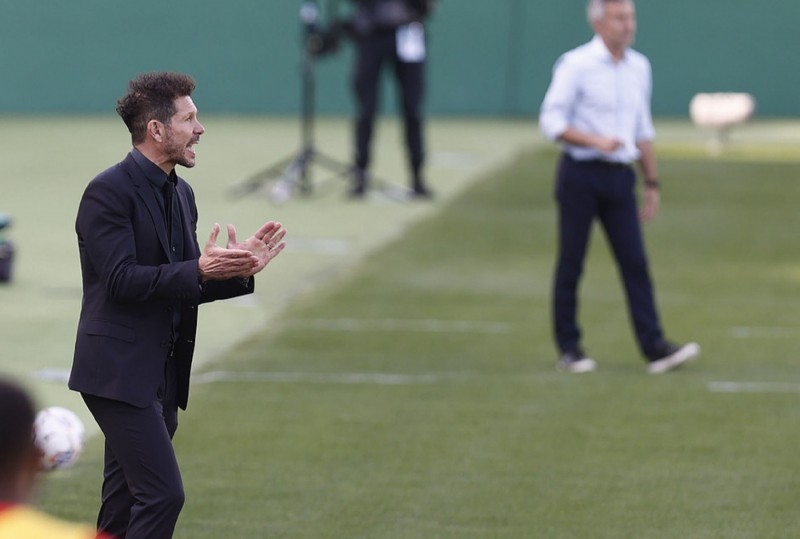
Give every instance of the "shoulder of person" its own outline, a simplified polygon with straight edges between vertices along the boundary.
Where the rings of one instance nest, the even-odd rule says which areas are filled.
[[[111,184],[119,182],[123,178],[130,176],[131,172],[126,169],[124,161],[111,166],[97,174],[90,182],[89,185],[107,184]]]
[[[135,190],[134,182],[132,179],[135,172],[135,164],[131,163],[126,159],[104,170],[95,176],[87,185],[84,192],[84,199],[90,196],[95,197],[101,197],[106,200],[112,197],[117,200],[122,201],[129,198]]]
[[[634,49],[629,48],[626,54],[630,55],[630,60],[636,65],[650,70],[650,62],[648,57],[644,54]]]
[[[562,54],[555,62],[555,69],[562,66],[571,67],[578,67],[587,62],[591,57],[591,42],[576,47]]]

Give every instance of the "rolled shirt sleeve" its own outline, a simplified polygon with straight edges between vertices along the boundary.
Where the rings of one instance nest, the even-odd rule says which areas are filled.
[[[564,133],[571,123],[572,110],[578,86],[577,81],[578,71],[573,62],[566,61],[565,55],[556,62],[553,71],[553,76],[540,109],[539,122],[540,130],[548,140],[555,141]]]

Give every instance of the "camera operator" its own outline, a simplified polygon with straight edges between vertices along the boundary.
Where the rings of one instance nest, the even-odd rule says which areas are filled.
[[[353,86],[357,102],[357,115],[355,125],[355,151],[354,184],[351,192],[354,197],[363,197],[367,189],[367,171],[370,161],[370,149],[378,98],[380,73],[384,62],[390,62],[393,66],[396,80],[399,86],[411,178],[411,197],[416,198],[430,198],[432,193],[425,184],[422,173],[424,158],[422,126],[422,101],[424,90],[424,74],[426,51],[423,21],[433,9],[434,0],[352,0],[357,4],[351,26],[357,50]]]

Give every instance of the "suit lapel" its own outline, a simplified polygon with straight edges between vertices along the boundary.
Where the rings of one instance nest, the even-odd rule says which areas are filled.
[[[191,217],[192,211],[189,201],[185,182],[179,178],[176,193],[176,197],[179,203],[181,218],[181,224],[183,239],[183,260],[195,259],[199,258],[199,254],[197,250],[194,226]]]
[[[170,251],[169,248],[166,224],[161,207],[156,197],[155,191],[136,163],[132,155],[129,153],[122,163],[129,175],[136,188],[137,195],[142,199],[151,217],[157,236],[166,256],[169,260]]]

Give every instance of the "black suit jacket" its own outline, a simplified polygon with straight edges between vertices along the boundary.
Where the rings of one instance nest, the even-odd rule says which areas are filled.
[[[198,279],[198,262],[200,251],[196,236],[197,212],[193,191],[188,183],[178,178],[176,198],[181,207],[184,251],[183,260],[171,262],[165,220],[154,188],[129,153],[123,161],[101,173],[88,184],[80,203],[76,223],[83,284],[83,297],[69,387],[80,392],[121,401],[140,407],[150,406],[164,378],[165,366],[171,346],[173,311],[180,310],[179,339],[175,344],[172,360],[176,362],[178,406],[186,409],[197,320],[197,308],[200,303],[252,293],[255,280],[209,281],[202,287]]]

